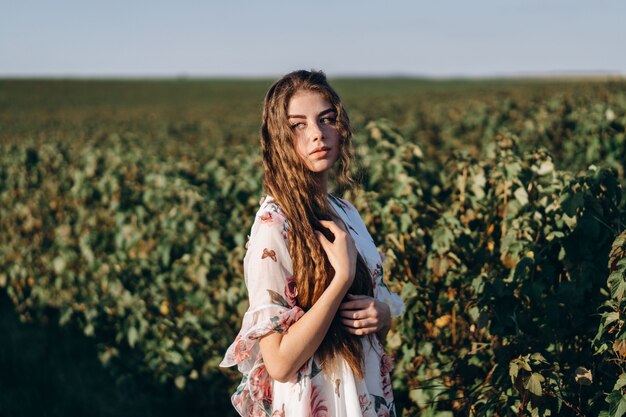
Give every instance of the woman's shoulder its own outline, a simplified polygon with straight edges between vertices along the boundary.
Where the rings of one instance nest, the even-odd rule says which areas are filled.
[[[258,221],[262,223],[287,223],[286,217],[284,213],[273,197],[269,195],[265,195],[261,197],[259,203],[259,207],[257,211],[255,221]]]
[[[259,239],[264,240],[276,235],[282,236],[283,240],[287,240],[289,236],[290,225],[284,213],[273,197],[266,195],[259,200],[259,207],[256,213],[253,225],[251,229],[247,247],[250,242],[250,239],[257,240]]]

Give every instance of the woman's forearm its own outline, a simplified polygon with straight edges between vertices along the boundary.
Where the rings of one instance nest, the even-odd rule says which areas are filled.
[[[341,303],[349,288],[346,280],[338,279],[333,279],[325,291],[309,310],[283,334],[273,333],[260,340],[261,351],[267,371],[273,379],[283,382],[289,380],[307,360],[314,355],[324,338]]]

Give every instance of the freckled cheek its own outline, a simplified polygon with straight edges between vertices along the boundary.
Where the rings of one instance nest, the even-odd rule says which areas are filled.
[[[325,134],[337,135],[338,134],[338,130],[336,126],[330,125],[323,125],[322,128]]]
[[[331,126],[327,126],[325,130],[324,131],[324,135],[327,139],[332,141],[331,145],[335,145],[340,142],[339,141],[339,133],[336,127]]]
[[[307,159],[306,146],[304,145],[304,141],[300,139],[296,139],[296,141],[295,148],[297,153],[301,158],[306,159]]]

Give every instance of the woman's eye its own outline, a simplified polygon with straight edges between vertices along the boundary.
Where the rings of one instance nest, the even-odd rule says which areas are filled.
[[[336,119],[332,117],[325,117],[321,119],[321,122],[325,124],[334,124],[336,121]]]
[[[298,123],[296,123],[292,125],[291,126],[292,129],[296,129],[300,128],[305,125],[304,124],[300,122]]]

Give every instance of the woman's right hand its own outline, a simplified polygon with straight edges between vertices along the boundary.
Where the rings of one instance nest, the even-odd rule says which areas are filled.
[[[356,266],[357,252],[354,241],[347,231],[333,221],[320,220],[321,225],[327,228],[334,236],[334,241],[330,242],[319,230],[315,232],[331,264],[335,271],[335,279],[339,279],[344,280],[349,287],[353,282],[356,270]]]

